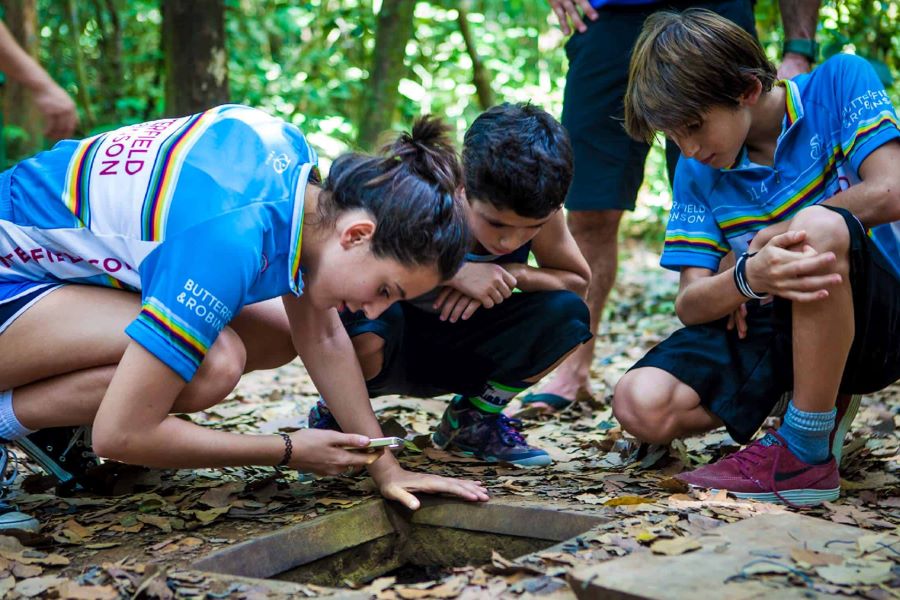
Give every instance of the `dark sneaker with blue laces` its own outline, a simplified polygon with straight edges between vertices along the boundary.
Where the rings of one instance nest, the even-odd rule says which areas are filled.
[[[14,443],[50,475],[58,480],[57,490],[72,491],[79,489],[91,489],[95,483],[88,472],[100,465],[99,459],[93,451],[91,446],[89,426],[71,426],[41,429]]]
[[[9,494],[9,490],[17,475],[17,468],[14,460],[12,467],[8,469],[10,457],[5,444],[0,446],[0,533],[13,530],[37,533],[40,528],[39,522],[33,517],[20,511],[5,499]]]
[[[551,464],[552,460],[546,451],[528,445],[518,428],[522,425],[520,420],[510,418],[501,413],[491,414],[483,412],[472,406],[458,395],[447,408],[437,429],[432,436],[433,443],[439,448],[456,452],[490,462],[505,462],[523,466],[545,466]]]
[[[332,430],[340,432],[342,431],[335,418],[326,405],[321,396],[314,407],[310,411],[308,417],[308,427],[312,429],[319,429]]]

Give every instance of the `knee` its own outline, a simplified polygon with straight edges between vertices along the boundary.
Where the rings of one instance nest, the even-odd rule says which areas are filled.
[[[612,404],[613,414],[624,430],[644,442],[666,444],[672,441],[677,435],[671,424],[673,420],[672,409],[668,391],[655,384],[640,368],[625,374],[616,385]]]
[[[812,206],[799,211],[791,222],[791,229],[806,231],[806,243],[813,247],[818,252],[832,251],[840,259],[848,254],[850,242],[850,233],[846,222],[841,214],[821,206]]]
[[[218,403],[231,393],[239,381],[244,371],[247,356],[245,347],[239,336],[229,328],[224,328],[204,359],[182,398],[184,402],[177,406],[178,412],[194,412],[208,408]]]
[[[370,332],[355,335],[351,340],[358,360],[363,372],[364,378],[368,381],[375,377],[381,371],[383,363],[383,355],[385,344],[385,340],[377,334]]]
[[[539,338],[546,339],[547,335],[558,335],[563,331],[569,331],[572,327],[590,332],[591,316],[587,306],[578,294],[565,290],[557,290],[550,292],[532,292],[528,294],[535,300],[529,311],[530,315],[527,320],[529,327],[534,326]]]

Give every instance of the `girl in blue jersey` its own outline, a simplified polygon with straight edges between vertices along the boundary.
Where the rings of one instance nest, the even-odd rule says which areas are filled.
[[[381,457],[346,450],[381,435],[350,340],[338,317],[338,309],[350,308],[377,315],[398,299],[419,296],[453,274],[461,263],[469,237],[455,193],[460,168],[442,125],[426,118],[379,155],[348,154],[337,158],[324,185],[317,180],[316,155],[297,128],[257,110],[231,104],[188,117],[137,124],[80,141],[65,141],[0,175],[0,356],[10,357],[0,367],[0,437],[19,444],[53,470],[61,459],[41,452],[61,442],[44,438],[60,427],[93,424],[93,448],[99,455],[134,464],[180,468],[278,464],[329,475],[367,463],[383,494],[417,508],[412,491],[449,492],[471,500],[488,499],[481,484],[405,472],[389,453]],[[225,398],[245,371],[282,365],[299,354],[321,393],[340,400],[333,410],[347,433],[303,430],[287,435],[245,435],[208,430],[171,414],[204,410]],[[61,468],[53,471],[63,478],[72,474]]]

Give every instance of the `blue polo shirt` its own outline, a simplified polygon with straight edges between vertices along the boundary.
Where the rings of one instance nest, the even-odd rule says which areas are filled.
[[[141,291],[142,310],[124,332],[184,378],[190,380],[223,327],[247,304],[291,293],[299,296],[304,288],[300,268],[304,197],[308,177],[318,158],[297,127],[253,108],[227,104],[189,117],[165,119],[128,126],[80,141],[67,140],[0,175],[0,304],[21,294],[23,289],[62,283],[77,283]]]
[[[793,216],[802,208],[820,203],[860,181],[859,167],[869,154],[885,143],[900,138],[897,116],[880,80],[867,61],[852,55],[840,54],[829,59],[811,73],[778,83],[786,87],[786,113],[781,134],[778,138],[772,168],[751,162],[744,147],[733,168],[714,169],[695,160],[683,158],[679,161],[674,182],[673,203],[667,228],[661,266],[674,270],[695,266],[716,271],[721,258],[730,250],[742,254],[759,230]],[[871,228],[871,236],[900,273],[900,221]]]

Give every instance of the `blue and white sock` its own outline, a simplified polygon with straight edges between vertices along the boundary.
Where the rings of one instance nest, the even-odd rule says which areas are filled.
[[[0,391],[0,438],[9,441],[15,441],[24,437],[35,432],[23,426],[14,413],[12,402],[12,390]]]
[[[829,441],[830,434],[835,424],[837,410],[834,408],[826,412],[808,412],[797,409],[791,400],[788,406],[783,422],[778,432],[784,439],[789,450],[801,460],[809,464],[820,464],[829,460],[831,451]]]

